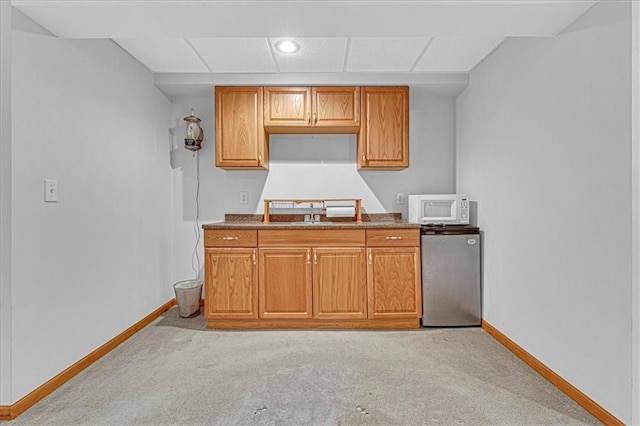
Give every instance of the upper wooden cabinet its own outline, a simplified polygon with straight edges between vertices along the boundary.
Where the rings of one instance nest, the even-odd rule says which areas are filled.
[[[408,86],[394,87],[321,86],[317,87],[215,87],[215,146],[216,166],[228,169],[267,169],[269,153],[268,146],[269,133],[303,134],[307,133],[326,134],[357,134],[357,163],[359,169],[381,169],[396,170],[409,167],[409,90]]]
[[[216,166],[223,168],[248,169],[268,169],[268,142],[263,123],[263,87],[215,87],[215,146]]]
[[[269,132],[276,133],[357,133],[360,125],[360,87],[264,87],[264,125]]]
[[[361,112],[362,116],[358,146],[358,169],[400,169],[409,167],[409,91],[407,86],[400,87],[362,87],[362,93]]]

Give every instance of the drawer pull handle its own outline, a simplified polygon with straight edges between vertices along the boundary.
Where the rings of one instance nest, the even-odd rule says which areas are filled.
[[[307,258],[307,264],[310,265],[310,250],[308,249],[306,254]]]
[[[372,253],[371,249],[369,249],[368,254],[369,265],[370,264],[372,264]]]
[[[221,238],[224,239],[222,240],[229,241],[238,240],[238,237],[236,236],[225,236]]]
[[[317,252],[314,248],[314,265],[317,265]]]
[[[313,116],[314,124],[316,124],[318,119],[317,120],[317,115],[314,111]]]
[[[389,240],[400,240],[403,238],[400,236],[387,236],[386,239]]]
[[[258,158],[258,162],[259,166],[262,166],[263,164],[262,157],[262,153],[259,153]]]
[[[308,124],[311,124],[311,117],[310,113],[307,113],[307,118]]]
[[[254,266],[256,263],[256,251],[254,248],[252,255],[252,259]]]
[[[366,163],[366,157],[364,153],[362,156],[362,163]]]

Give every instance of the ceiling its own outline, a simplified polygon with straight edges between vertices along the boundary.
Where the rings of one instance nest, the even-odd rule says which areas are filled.
[[[12,0],[12,5],[34,21],[58,37],[111,39],[153,72],[157,83],[171,93],[173,85],[189,87],[214,84],[223,75],[228,83],[251,83],[257,73],[276,82],[298,74],[319,77],[331,73],[334,79],[348,79],[350,75],[383,83],[410,81],[438,84],[440,79],[444,85],[458,74],[467,74],[508,37],[550,37],[556,35],[596,4],[597,0],[357,0],[235,0]],[[283,38],[294,39],[302,47],[294,54],[279,53],[273,44]]]

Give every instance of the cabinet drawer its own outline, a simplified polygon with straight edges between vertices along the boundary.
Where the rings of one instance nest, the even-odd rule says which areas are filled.
[[[368,229],[366,232],[366,243],[367,247],[420,247],[420,229],[395,229]]]
[[[315,229],[313,230],[259,230],[259,243],[260,247],[299,247],[320,246],[343,247],[363,247],[365,242],[365,230],[319,230]]]
[[[224,229],[214,229],[216,230],[205,229],[204,244],[205,247],[257,247],[257,230],[246,230]]]

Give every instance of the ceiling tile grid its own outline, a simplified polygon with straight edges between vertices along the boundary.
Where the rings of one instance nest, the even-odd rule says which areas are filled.
[[[152,71],[159,73],[177,73],[181,72],[190,73],[206,73],[210,71],[207,67],[184,39],[178,38],[170,38],[168,39],[113,39],[113,41]]]
[[[505,37],[435,37],[422,58],[415,67],[415,72],[468,72],[505,40]]]
[[[267,73],[276,72],[276,67],[273,61],[267,38],[190,38],[188,40],[200,56],[214,73]]]
[[[430,38],[426,37],[387,37],[383,38],[377,37],[366,38],[360,37],[351,38],[349,55],[347,62],[346,72],[410,72],[417,59],[428,44]]]

